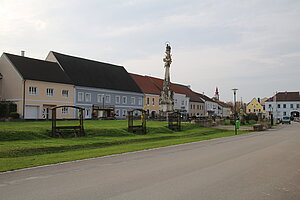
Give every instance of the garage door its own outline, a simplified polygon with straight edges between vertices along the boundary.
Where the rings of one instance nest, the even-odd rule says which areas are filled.
[[[25,119],[38,119],[39,110],[39,106],[26,106],[25,109]]]

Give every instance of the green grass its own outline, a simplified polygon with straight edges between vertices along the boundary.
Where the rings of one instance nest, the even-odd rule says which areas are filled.
[[[126,131],[127,121],[85,121],[85,130],[88,137],[74,138],[50,138],[51,126],[51,122],[0,122],[0,171],[5,171],[42,165],[88,158],[134,151],[190,142],[235,135],[233,131],[202,127],[192,124],[183,124],[183,131],[175,132],[168,129],[166,122],[147,122],[148,133],[145,135],[136,135]],[[78,122],[70,121],[60,121],[59,125],[74,125]],[[239,131],[240,134],[245,132]]]

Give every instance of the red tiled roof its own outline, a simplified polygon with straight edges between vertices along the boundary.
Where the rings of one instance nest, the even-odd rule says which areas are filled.
[[[149,77],[130,73],[130,75],[134,80],[139,87],[142,91],[143,93],[154,94],[160,95],[161,94],[161,90],[149,79]]]
[[[278,92],[276,95],[276,101],[300,101],[300,97],[299,92]],[[268,99],[267,102],[269,102],[274,101],[275,94],[274,96]]]
[[[182,85],[178,84],[175,84],[176,86],[177,87],[185,94],[189,97],[191,101],[195,102],[199,102],[204,103],[201,99],[199,94],[193,91],[189,88],[189,86]]]

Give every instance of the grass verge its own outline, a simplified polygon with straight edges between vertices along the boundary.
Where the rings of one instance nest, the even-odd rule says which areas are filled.
[[[148,122],[148,135],[137,135],[126,132],[126,121],[88,121],[86,124],[86,131],[89,137],[56,139],[49,137],[49,123],[45,122],[21,122],[24,124],[14,123],[8,123],[0,124],[0,172],[5,171],[56,163],[115,154],[166,146],[210,139],[221,137],[225,137],[234,135],[234,131],[200,127],[196,125],[188,124],[183,124],[183,131],[179,132],[174,132],[166,128],[166,123],[162,122]],[[67,125],[75,122],[65,122]],[[240,134],[245,133],[240,130]]]

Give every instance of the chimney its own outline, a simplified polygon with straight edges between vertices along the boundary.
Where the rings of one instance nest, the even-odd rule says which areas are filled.
[[[21,52],[21,56],[24,57],[25,57],[25,51],[23,49]]]

